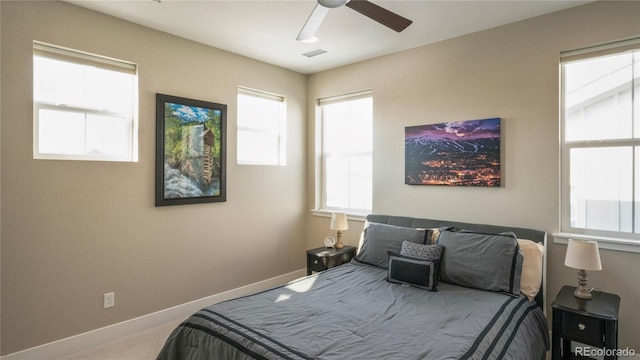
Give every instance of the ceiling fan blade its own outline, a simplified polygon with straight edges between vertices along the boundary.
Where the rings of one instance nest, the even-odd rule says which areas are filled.
[[[412,20],[407,19],[386,9],[366,0],[352,0],[346,3],[346,6],[390,28],[398,32],[402,31],[412,24]]]
[[[296,39],[299,41],[308,40],[314,37],[324,18],[329,11],[329,9],[319,4],[317,4]]]

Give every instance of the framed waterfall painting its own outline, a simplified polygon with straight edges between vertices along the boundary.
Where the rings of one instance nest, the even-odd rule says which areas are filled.
[[[501,139],[500,118],[484,119],[405,127],[405,184],[414,185],[470,186],[489,187],[501,187]]]
[[[162,206],[226,201],[226,105],[160,94],[156,94],[156,187],[155,206]]]

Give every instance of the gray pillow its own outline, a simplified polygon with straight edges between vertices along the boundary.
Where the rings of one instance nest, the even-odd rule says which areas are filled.
[[[398,253],[401,251],[402,241],[407,241],[424,245],[427,231],[423,229],[408,228],[372,222],[367,224],[363,232],[363,242],[355,259],[358,261],[383,268],[388,268],[388,251]]]
[[[444,247],[440,265],[440,276],[442,281],[463,286],[485,290],[506,292],[517,295],[520,291],[520,280],[522,268],[523,256],[519,249],[518,241],[513,233],[497,234],[488,234],[463,231],[459,232],[447,231],[442,231],[437,242]]]
[[[400,255],[405,256],[435,262],[440,261],[443,249],[442,245],[438,244],[432,245],[418,244],[411,242],[407,241],[403,241],[401,248]]]
[[[390,252],[389,255],[387,277],[387,281],[405,285],[409,285],[431,291],[437,291],[438,277],[438,265],[437,261],[431,261],[403,256],[400,254]]]

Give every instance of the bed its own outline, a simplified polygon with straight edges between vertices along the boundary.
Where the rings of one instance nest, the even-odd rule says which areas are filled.
[[[263,292],[206,307],[188,318],[172,332],[156,359],[494,359],[544,359],[549,348],[547,321],[543,313],[543,248],[547,234],[538,230],[373,214],[368,216],[356,256],[351,262]]]

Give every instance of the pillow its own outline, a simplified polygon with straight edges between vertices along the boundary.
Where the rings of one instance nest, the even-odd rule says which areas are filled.
[[[431,233],[430,244],[436,244],[437,242],[437,240],[440,234],[440,228],[435,228],[431,230]]]
[[[539,293],[542,282],[543,261],[544,247],[543,245],[530,240],[522,239],[518,239],[519,248],[523,255],[523,261],[520,288],[520,292],[527,297],[529,301],[533,301],[538,293]]]
[[[384,268],[388,268],[388,251],[399,253],[401,249],[402,242],[406,240],[414,243],[425,244],[426,230],[384,224],[371,222],[363,229],[362,244],[355,258],[357,261]]]
[[[427,232],[425,240],[425,243],[428,245],[435,244],[439,235],[440,228],[428,228],[424,230],[428,231]]]
[[[388,261],[388,266],[387,281],[400,284],[413,286],[419,288],[431,291],[437,291],[438,273],[438,266],[437,261],[431,261],[404,256],[393,252],[389,252]]]
[[[454,231],[458,231],[460,230],[456,228],[451,226],[444,226],[440,227],[434,228],[429,229],[429,232],[426,244],[436,244],[440,234],[443,231],[448,231],[446,230]]]
[[[440,276],[442,281],[463,286],[492,291],[499,291],[518,295],[520,291],[520,281],[522,269],[523,256],[519,249],[518,242],[513,233],[497,234],[488,234],[465,231],[457,232],[448,231],[441,231],[438,241],[444,248],[440,266]]]
[[[437,244],[435,245],[430,245],[418,244],[407,241],[403,241],[401,248],[400,255],[428,261],[435,261],[439,262],[441,258],[443,248],[442,245]]]

